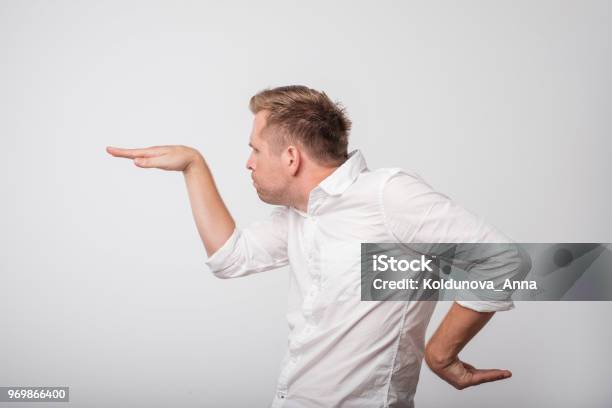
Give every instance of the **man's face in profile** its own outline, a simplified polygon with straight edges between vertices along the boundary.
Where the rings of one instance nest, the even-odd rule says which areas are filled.
[[[252,131],[250,137],[249,145],[252,149],[246,165],[247,169],[251,171],[251,175],[254,186],[260,199],[267,203],[275,205],[288,205],[287,200],[287,188],[290,182],[290,178],[286,168],[282,164],[282,154],[270,146],[269,142],[276,140],[271,133],[276,130],[270,128],[266,129],[266,119],[268,112],[264,110],[257,113],[254,118]]]

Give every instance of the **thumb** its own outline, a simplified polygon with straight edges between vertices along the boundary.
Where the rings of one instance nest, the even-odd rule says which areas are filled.
[[[156,157],[152,157],[148,158],[138,157],[133,160],[134,164],[139,167],[144,168],[151,168],[156,167],[157,162],[156,164],[157,159]]]
[[[488,382],[496,381],[506,379],[511,377],[512,373],[508,370],[490,369],[475,369],[470,371],[472,372],[471,385],[476,385]]]

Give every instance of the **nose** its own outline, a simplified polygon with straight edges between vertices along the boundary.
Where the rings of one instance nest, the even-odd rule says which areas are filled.
[[[247,170],[254,170],[254,164],[252,159],[252,155],[249,155],[249,157],[246,163],[246,166]]]

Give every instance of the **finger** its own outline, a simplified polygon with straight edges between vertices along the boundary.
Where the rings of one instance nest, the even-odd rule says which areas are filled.
[[[154,157],[161,154],[160,149],[156,147],[145,148],[137,149],[126,149],[109,146],[105,149],[108,153],[115,157],[131,158],[132,159],[139,157]]]
[[[509,378],[513,375],[509,370],[489,369],[476,369],[472,371],[472,375],[470,381],[470,385],[476,385],[481,384],[486,382],[490,382],[502,380]]]

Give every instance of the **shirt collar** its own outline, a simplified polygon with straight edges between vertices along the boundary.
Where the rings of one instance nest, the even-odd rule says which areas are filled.
[[[361,172],[367,169],[367,165],[365,159],[360,151],[356,149],[349,153],[347,160],[332,173],[322,181],[320,182],[318,186],[329,195],[340,195],[355,181]]]

